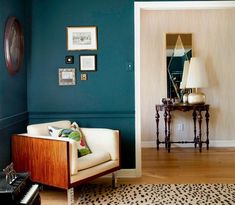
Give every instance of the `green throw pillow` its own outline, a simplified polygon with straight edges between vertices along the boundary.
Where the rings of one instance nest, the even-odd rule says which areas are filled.
[[[81,157],[90,153],[92,152],[90,150],[86,143],[85,139],[80,130],[68,129],[63,129],[50,126],[48,126],[49,132],[51,136],[56,137],[64,137],[72,139],[78,142],[78,157]]]

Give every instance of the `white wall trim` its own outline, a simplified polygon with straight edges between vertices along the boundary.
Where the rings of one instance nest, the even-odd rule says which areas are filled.
[[[234,7],[234,1],[177,1],[175,2],[135,2],[135,7],[138,7],[138,9],[151,10],[183,10],[196,9],[200,10],[205,9],[221,9]]]
[[[210,147],[235,147],[235,140],[210,140],[209,148]],[[156,141],[142,141],[141,143],[141,147],[144,148],[156,148]],[[172,147],[194,147],[194,144],[190,143],[186,144],[182,144],[176,143],[178,144],[172,144]],[[161,144],[160,147],[164,147],[164,144]],[[205,147],[205,144],[203,144],[203,147]]]
[[[179,10],[202,9],[216,9],[235,8],[235,1],[180,1],[174,2],[134,2],[134,22],[135,30],[134,28],[135,34],[135,115],[135,127],[136,135],[135,133],[136,145],[136,175],[141,177],[141,171],[142,167],[141,162],[141,109],[140,92],[141,88],[140,73],[140,67],[141,63],[140,54],[140,34],[141,22],[140,20],[141,10]],[[219,143],[215,140],[215,146]],[[230,140],[229,142],[230,146],[232,143]],[[223,144],[221,140],[219,144]],[[224,144],[228,144],[225,140]],[[211,147],[213,144],[211,141]]]
[[[135,178],[139,176],[139,172],[138,174],[137,169],[121,169],[121,170],[117,172],[117,176],[120,178]]]
[[[116,172],[117,174],[117,178],[134,178],[138,177],[137,169],[122,169]],[[104,176],[101,177],[104,178],[111,178],[112,176],[112,174],[108,174]]]
[[[136,168],[138,177],[140,177],[142,174],[141,153],[141,111],[140,90],[141,86],[140,77],[140,8],[142,8],[135,5],[134,16],[135,17],[134,22],[135,20],[135,128],[136,150]]]

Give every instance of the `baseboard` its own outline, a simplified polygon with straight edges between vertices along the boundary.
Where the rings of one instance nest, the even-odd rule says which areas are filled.
[[[235,147],[235,140],[210,140],[210,142],[209,146],[212,147]],[[141,147],[144,148],[156,148],[156,141],[142,141],[141,143]],[[172,144],[172,147],[194,147],[194,144],[192,143],[182,144],[178,143],[176,144]],[[162,147],[165,145],[161,144],[160,143],[160,148],[162,145]]]
[[[135,178],[139,177],[137,170],[138,169],[122,169],[116,172],[117,176],[117,178]],[[110,178],[113,176],[110,174],[103,176],[105,178]]]
[[[138,177],[138,174],[136,169],[122,169],[117,172],[117,176],[120,178],[134,178]]]

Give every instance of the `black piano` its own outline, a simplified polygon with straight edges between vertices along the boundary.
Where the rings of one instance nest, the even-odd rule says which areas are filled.
[[[40,195],[39,194],[40,188],[38,184],[34,184],[30,179],[30,177],[28,173],[16,173],[16,177],[11,184],[7,183],[5,174],[2,172],[0,172],[0,204],[3,205],[18,205],[22,204],[31,205],[40,205],[41,203]]]

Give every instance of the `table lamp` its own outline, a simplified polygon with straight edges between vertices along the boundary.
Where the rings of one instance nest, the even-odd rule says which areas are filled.
[[[203,60],[197,57],[192,57],[190,61],[189,69],[188,74],[187,82],[186,84],[186,88],[192,88],[192,94],[191,92],[188,96],[188,103],[191,104],[204,104],[206,98],[204,93],[198,91],[198,88],[204,88],[208,86],[208,81],[205,66]]]
[[[183,95],[182,99],[183,103],[187,103],[188,101],[188,89],[186,87],[187,80],[189,67],[189,62],[187,59],[185,62],[184,60],[184,64],[183,71],[182,80],[180,84],[180,89],[183,91],[181,91]]]

